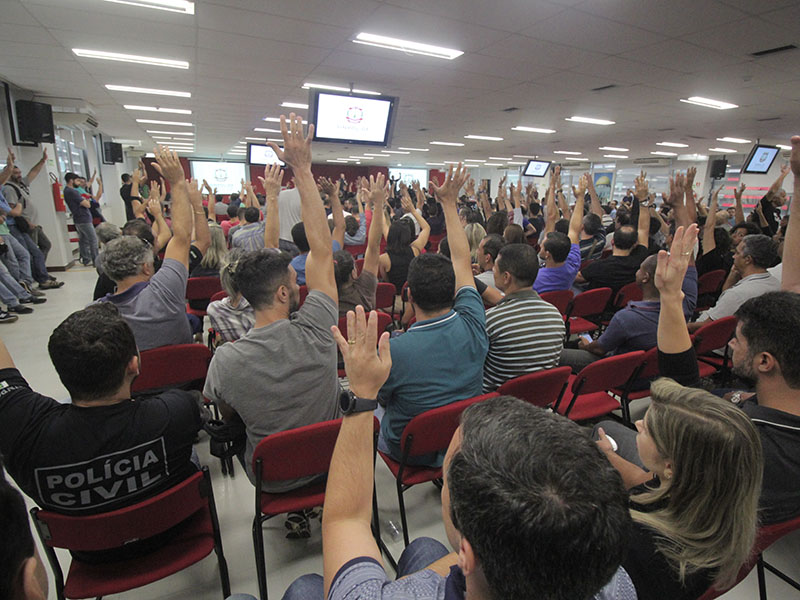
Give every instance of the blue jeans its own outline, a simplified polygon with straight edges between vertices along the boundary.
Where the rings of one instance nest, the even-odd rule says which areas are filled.
[[[34,279],[39,283],[44,283],[50,279],[45,263],[45,256],[30,236],[21,232],[17,227],[15,223],[8,226],[11,234],[28,252],[31,258],[31,266]]]
[[[94,226],[91,221],[86,223],[75,223],[75,226],[79,241],[79,250],[80,260],[84,265],[93,264],[98,254],[98,242]]]
[[[397,579],[422,570],[448,554],[448,549],[441,543],[431,538],[422,537],[416,539],[409,544],[402,553],[398,562]],[[282,600],[308,600],[317,599],[322,600],[324,596],[324,584],[323,577],[317,574],[309,574],[300,577],[293,582],[285,592]]]
[[[19,300],[28,299],[32,296],[12,277],[4,264],[0,261],[0,300],[9,307],[14,307],[19,305]]]
[[[15,280],[31,284],[33,283],[30,255],[26,249],[11,235],[3,235],[2,237],[8,247],[8,251],[2,255],[2,260]]]

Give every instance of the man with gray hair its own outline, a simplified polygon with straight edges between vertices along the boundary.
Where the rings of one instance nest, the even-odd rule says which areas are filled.
[[[734,263],[729,275],[723,285],[723,290],[714,307],[702,313],[695,323],[689,323],[689,331],[694,332],[707,322],[734,315],[741,305],[748,300],[769,292],[781,290],[781,282],[766,270],[777,262],[777,245],[769,236],[761,234],[752,234],[744,237],[737,246],[734,255]]]
[[[100,256],[101,270],[116,283],[116,292],[98,300],[113,303],[132,329],[140,352],[156,347],[192,342],[191,329],[185,311],[185,299],[192,228],[192,210],[182,168],[175,152],[156,149],[157,167],[171,185],[173,236],[167,245],[163,264],[156,274],[154,268],[154,253],[151,245],[138,237],[124,235],[109,242]]]

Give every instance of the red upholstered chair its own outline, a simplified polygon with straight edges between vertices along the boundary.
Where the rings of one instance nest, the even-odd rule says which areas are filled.
[[[364,263],[364,258],[358,258],[356,259],[355,260],[355,266],[357,270],[358,275],[360,275],[363,269]]]
[[[134,395],[166,388],[185,387],[202,390],[211,357],[211,353],[205,345],[192,343],[167,346],[147,350],[140,352],[140,374],[133,382],[131,390]]]
[[[206,308],[212,296],[222,290],[219,277],[191,277],[187,280],[186,295],[187,301],[202,301],[205,305],[202,309],[192,308],[187,304],[187,313],[192,314],[198,317],[202,320],[206,315]]]
[[[32,518],[54,575],[57,598],[90,598],[116,594],[140,587],[167,577],[201,560],[214,551],[218,559],[223,598],[230,596],[230,586],[227,566],[223,551],[211,480],[207,467],[168,490],[134,505],[110,512],[88,516],[67,516],[36,508],[31,509]],[[177,534],[151,553],[136,558],[100,564],[85,563],[73,557],[65,581],[62,569],[54,549],[62,548],[74,551],[95,552],[119,548],[131,541],[153,537],[183,522]]]
[[[570,303],[574,297],[574,293],[570,290],[561,290],[557,291],[545,292],[539,295],[543,300],[555,306],[562,315],[566,315]]]
[[[711,300],[715,300],[720,294],[722,285],[727,275],[724,270],[719,269],[705,273],[699,277],[697,282],[698,286],[698,301],[699,305],[695,308],[695,313],[698,314],[709,308],[714,304]],[[701,305],[700,303],[701,299],[707,300]]]
[[[265,438],[256,446],[253,456],[253,469],[255,476],[255,514],[252,525],[253,539],[257,575],[261,600],[268,600],[265,553],[262,526],[265,521],[277,515],[323,506],[326,485],[324,481],[282,493],[270,493],[262,491],[262,482],[278,482],[327,473],[342,420],[338,419],[314,424],[273,434]],[[376,437],[379,430],[379,421],[374,418],[374,433]]]
[[[400,442],[401,460],[397,461],[384,452],[378,451],[382,458],[395,477],[405,546],[409,544],[407,521],[403,493],[412,486],[442,478],[442,467],[433,467],[409,465],[407,459],[446,450],[458,426],[461,413],[470,405],[500,395],[495,392],[452,403],[415,416],[404,428]]]
[[[633,374],[632,381],[643,380],[651,380],[659,376],[658,348],[655,347],[645,352],[638,371]],[[610,390],[614,395],[621,397],[621,402],[624,422],[629,425],[631,424],[629,401],[644,398],[650,395],[649,386],[644,389],[632,391],[624,387],[616,387]]]
[[[558,402],[566,389],[571,370],[569,366],[563,366],[539,371],[514,378],[506,382],[497,389],[499,395],[510,395],[540,407],[548,407]]]
[[[429,235],[429,242],[430,246],[428,251],[432,253],[437,253],[439,245],[442,239],[446,237],[446,233],[442,233],[437,235]]]
[[[301,307],[305,300],[308,294],[308,289],[306,285],[300,285],[299,288],[299,299],[298,308]]]
[[[634,282],[632,282],[620,288],[614,298],[612,309],[615,311],[622,309],[631,301],[641,301],[643,298],[643,293],[641,287]]]
[[[367,248],[367,244],[360,244],[358,245],[345,245],[344,249],[351,253],[354,259],[356,259],[365,254]]]
[[[736,317],[730,316],[708,322],[694,332],[695,351],[698,357],[698,367],[701,377],[709,377],[719,371],[728,372],[730,367],[729,362],[729,352],[727,344],[735,333],[737,321]],[[720,356],[713,351],[724,348],[724,355]]]
[[[609,390],[626,388],[629,382],[640,367],[645,352],[637,351],[600,359],[584,367],[578,374],[570,376],[569,389],[555,406],[555,411],[575,421],[580,421],[605,415],[621,407],[620,402],[609,394]]]
[[[386,329],[392,322],[391,315],[377,311],[378,323],[378,331],[379,335],[386,330]],[[339,320],[337,325],[344,338],[347,338],[347,321],[346,316],[342,316]]]
[[[220,290],[222,291],[217,292],[211,296],[209,303],[212,302],[219,301],[227,297],[228,297],[228,293],[224,290]]]
[[[586,333],[600,329],[599,321],[612,294],[611,288],[605,287],[586,291],[579,294],[572,300],[567,311],[566,328],[566,335]]]
[[[388,310],[392,317],[394,317],[394,305],[395,297],[397,293],[394,284],[391,283],[379,282],[376,291],[376,295],[375,308],[378,309]]]

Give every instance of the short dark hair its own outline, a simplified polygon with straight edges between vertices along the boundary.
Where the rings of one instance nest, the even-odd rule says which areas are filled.
[[[466,210],[466,220],[467,224],[474,223],[480,224],[484,227],[485,222],[484,218],[481,212],[471,207]]]
[[[100,302],[70,315],[52,332],[48,344],[48,353],[61,381],[69,392],[72,399],[86,400],[90,401],[108,396],[117,391],[123,383],[129,362],[138,352],[135,339],[132,330],[113,304],[106,302]]]
[[[142,219],[137,218],[126,222],[122,229],[122,235],[128,235],[136,237],[154,246],[155,242],[151,227]]]
[[[589,598],[606,584],[618,568],[626,548],[631,525],[627,494],[618,473],[598,449],[584,429],[568,419],[509,396],[502,396],[471,405],[461,415],[461,446],[454,452],[447,468],[451,518],[455,527],[471,545],[480,564],[493,599],[530,597],[532,589],[539,597],[555,600]],[[569,565],[580,565],[580,577],[563,567]]]
[[[496,234],[502,236],[508,224],[508,215],[506,211],[496,211],[488,219],[486,223],[486,228],[487,234]]]
[[[588,234],[593,236],[603,231],[602,218],[598,215],[594,213],[590,213],[585,215],[583,219],[583,225],[584,231]]]
[[[81,176],[75,173],[71,172],[67,172],[65,175],[65,182],[69,183],[71,181],[75,179],[79,179],[82,177]]]
[[[360,225],[359,219],[351,215],[345,216],[345,234],[352,236],[356,235],[359,229]]]
[[[777,291],[763,294],[748,300],[741,305],[735,314],[741,325],[741,332],[746,340],[750,354],[766,352],[774,356],[780,367],[783,377],[791,388],[800,389],[800,355],[796,350],[796,333],[800,328],[800,295],[792,292],[784,291]]]
[[[622,250],[632,249],[637,243],[638,239],[638,231],[631,225],[623,225],[623,226],[616,228],[613,235],[614,246]]]
[[[255,207],[248,207],[245,211],[245,215],[244,215],[246,223],[255,223],[259,221],[260,211]]]
[[[301,253],[309,252],[310,248],[306,235],[304,224],[303,222],[298,222],[291,228],[291,235],[294,243],[298,248]]]
[[[723,255],[727,254],[730,250],[732,245],[732,239],[730,234],[724,227],[715,227],[714,232],[714,238],[717,251]]]
[[[506,245],[506,241],[502,235],[494,234],[488,234],[483,239],[483,248],[485,253],[489,254],[492,258],[492,260],[496,260],[498,254],[502,248]]]
[[[21,581],[20,572],[25,561],[34,556],[34,543],[30,528],[24,498],[7,480],[0,460],[0,530],[3,534],[0,544],[0,598],[16,598],[17,584]]]
[[[346,250],[337,250],[333,255],[335,279],[338,287],[350,281],[351,275],[355,265],[354,259],[351,253]]]
[[[565,235],[569,234],[570,227],[570,223],[569,219],[561,218],[554,224],[554,230]]]
[[[503,236],[506,243],[526,243],[527,239],[524,231],[521,225],[517,224],[509,224],[504,231]]]
[[[540,215],[539,214],[541,210],[541,204],[535,201],[531,201],[529,207],[529,211],[531,216],[536,217],[534,216]]]
[[[234,192],[229,195],[229,202],[235,202],[239,200],[239,193],[235,192]],[[223,195],[217,195],[217,200],[222,201],[224,197]]]
[[[227,214],[231,219],[236,217],[238,213],[239,207],[236,205],[228,205],[226,210]]]
[[[440,240],[438,248],[438,253],[451,259],[449,243],[447,235]]]
[[[651,216],[649,224],[649,235],[654,235],[660,231],[661,227],[661,221],[657,217]],[[674,236],[674,232],[673,233]]]
[[[276,292],[281,285],[290,285],[289,268],[291,257],[288,253],[280,252],[265,248],[250,252],[240,258],[233,276],[233,283],[241,292],[244,297],[255,310],[263,309],[272,306]]]
[[[631,224],[631,213],[626,209],[620,208],[617,209],[615,216],[615,221],[617,225],[626,225]]]
[[[744,244],[743,256],[750,256],[755,266],[766,269],[772,267],[775,263],[778,257],[777,250],[777,245],[775,241],[767,235],[762,234],[752,235],[744,236],[741,243]]]
[[[566,235],[557,231],[554,231],[549,233],[545,239],[543,246],[545,250],[549,252],[555,262],[560,263],[565,262],[570,252],[572,243],[570,238]]]
[[[741,229],[745,229],[748,235],[757,235],[762,233],[761,228],[756,224],[752,222],[747,221],[743,221],[736,224],[731,228],[730,232],[731,236],[736,230]]]
[[[412,260],[409,266],[407,280],[413,298],[413,302],[425,311],[431,311],[440,310],[452,307],[455,293],[455,275],[450,259],[440,254],[425,253],[418,256]]]
[[[121,177],[123,183],[127,183],[131,181],[131,175],[128,173],[123,173]]]
[[[498,272],[509,272],[520,285],[532,286],[535,281],[538,274],[539,267],[537,254],[534,248],[528,244],[516,243],[504,246],[501,250],[496,261]]]

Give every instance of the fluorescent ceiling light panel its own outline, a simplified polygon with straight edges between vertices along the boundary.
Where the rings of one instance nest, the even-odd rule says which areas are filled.
[[[431,141],[430,144],[433,145],[451,146],[462,147],[466,144],[463,143],[451,142],[435,141]]]
[[[145,65],[166,67],[184,69],[188,69],[190,64],[186,61],[142,56],[86,49],[72,48],[73,53],[80,57],[91,58],[133,63]]]
[[[444,163],[431,162],[427,162],[426,165],[431,166],[444,166]]]
[[[734,149],[716,147],[714,148],[709,148],[709,151],[713,152],[724,153],[735,153],[738,151]]]
[[[153,124],[165,125],[184,126],[194,127],[193,123],[188,122],[168,121],[158,120],[140,119],[136,119],[136,122],[140,123]]]
[[[792,150],[792,148],[791,146],[783,145],[778,144],[777,147],[783,150]]]
[[[609,158],[626,159],[630,157],[627,155],[608,154],[606,155],[602,155],[606,158]]]
[[[513,158],[511,157],[502,157],[490,156],[489,158],[490,160],[507,161],[513,160]]]
[[[282,138],[267,138],[267,141],[282,143],[284,142],[284,139]]]
[[[427,152],[430,150],[428,149],[417,148],[405,147],[398,147],[399,150],[416,151],[423,152]]]
[[[351,40],[355,43],[379,47],[403,52],[409,54],[416,54],[451,60],[463,55],[463,51],[410,41],[362,32],[357,35],[355,40]]]
[[[326,162],[332,163],[343,164],[347,164],[348,161],[345,161],[337,159],[327,159]]]
[[[660,142],[655,144],[658,146],[669,147],[681,148],[685,148],[690,147],[688,146],[690,145],[681,143],[665,142]]]
[[[256,141],[266,142],[266,138],[250,137],[245,137],[245,140]]]
[[[485,162],[483,166],[504,166],[500,163],[491,163],[487,162],[486,164]]]
[[[374,157],[370,156],[351,156],[353,155],[349,156],[350,159],[363,160],[374,160]]]
[[[381,152],[384,154],[400,154],[407,155],[411,153],[409,151],[389,150],[385,150]]]
[[[152,135],[151,138],[153,139],[170,140],[175,139],[170,136]]]
[[[535,133],[550,134],[557,132],[553,129],[542,128],[523,126],[516,126],[511,128],[512,130],[519,131]]]
[[[386,155],[381,153],[364,153],[364,156],[375,157],[386,157]]]
[[[581,152],[571,151],[564,151],[558,150],[560,151],[553,151],[553,154],[557,154],[570,155],[580,156],[582,154]]]
[[[325,85],[325,84],[310,83],[306,82],[302,87],[304,89],[316,88],[317,89],[324,89],[334,91],[351,92],[350,88],[338,86]],[[358,89],[353,89],[352,92],[355,93],[370,95],[380,95],[380,92]]]
[[[466,139],[472,139],[490,141],[503,141],[504,138],[500,137],[488,136],[476,135],[470,134],[463,137]]]
[[[565,119],[567,121],[598,125],[606,126],[615,124],[615,121],[608,120],[588,117],[577,116],[573,116]]]
[[[302,103],[286,102],[281,103],[281,107],[291,108],[304,109],[308,109],[308,104]]]
[[[538,158],[538,155],[513,155],[514,158],[537,159],[535,158]]]
[[[444,164],[449,164],[456,165],[461,164],[461,161],[444,161]]]
[[[156,134],[176,135],[183,136],[193,136],[196,135],[192,132],[175,132],[171,131],[153,130],[146,130],[147,133]]]
[[[254,128],[254,131],[260,132],[271,133],[280,133],[280,130],[273,129],[269,128]]]
[[[615,152],[628,152],[629,150],[628,148],[603,146],[598,148],[599,150],[603,150]]]
[[[131,86],[108,84],[104,86],[111,91],[116,91],[136,93],[145,94],[171,96],[176,97],[191,98],[191,93],[187,92],[146,88]]]
[[[668,152],[662,151],[655,151],[649,153],[653,155],[664,156],[677,156],[677,153]]]
[[[170,113],[191,115],[192,111],[188,109],[179,109],[158,107],[150,106],[128,105],[123,105],[124,108],[128,110],[135,110],[153,112]]]
[[[128,145],[140,146],[141,144],[141,140],[127,139],[112,138],[113,142]],[[80,155],[80,153],[76,154]],[[73,154],[75,154],[74,151]]]
[[[272,122],[276,122],[280,123],[280,118],[278,117],[266,117],[262,119],[265,121]],[[306,120],[302,120],[303,125],[304,124],[308,124]],[[288,121],[288,115],[287,117],[287,123]],[[263,131],[268,131],[266,130],[260,130]]]
[[[486,161],[487,160],[477,159],[464,159],[464,162],[470,162],[485,163]]]
[[[524,165],[527,163],[523,162],[514,162],[510,161],[506,164],[511,165]]]
[[[169,11],[189,15],[194,15],[195,11],[194,2],[186,0],[106,0],[104,1],[127,5]]]
[[[727,110],[729,109],[738,108],[738,105],[726,102],[697,96],[693,96],[686,99],[680,99],[681,102],[687,103],[720,110]]]
[[[751,140],[741,139],[742,138],[726,137],[716,138],[717,141],[739,144],[748,144],[752,143]]]

